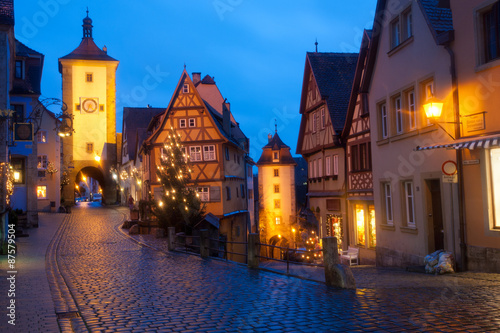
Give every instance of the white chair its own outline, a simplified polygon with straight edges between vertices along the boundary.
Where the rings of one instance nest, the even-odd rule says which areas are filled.
[[[347,251],[341,251],[340,260],[348,260],[349,262],[349,266],[354,265],[359,265],[359,248],[357,248],[349,246]]]

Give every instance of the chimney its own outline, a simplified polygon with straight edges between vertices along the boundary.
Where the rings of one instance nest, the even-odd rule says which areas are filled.
[[[230,108],[230,104],[231,103],[227,102],[227,98],[226,98],[223,103],[223,128],[229,137],[231,137],[231,125]]]
[[[102,50],[107,54],[107,48],[105,44]]]
[[[192,75],[192,80],[194,85],[198,85],[196,84],[201,81],[201,72],[193,72]]]
[[[269,133],[268,136],[268,143],[271,142],[272,138],[272,134]]]
[[[445,8],[450,9],[450,0],[439,0],[437,6],[437,8]]]

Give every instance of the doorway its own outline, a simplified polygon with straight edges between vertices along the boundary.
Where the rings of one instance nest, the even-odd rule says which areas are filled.
[[[431,253],[437,250],[444,249],[444,231],[442,209],[441,192],[440,179],[431,179],[426,181],[427,191],[428,222],[429,236],[429,249]]]

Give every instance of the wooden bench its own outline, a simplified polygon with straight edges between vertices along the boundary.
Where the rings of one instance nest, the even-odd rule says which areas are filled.
[[[359,265],[359,248],[357,248],[349,246],[347,251],[341,251],[340,260],[342,263],[342,260],[347,260],[349,261],[349,265]]]

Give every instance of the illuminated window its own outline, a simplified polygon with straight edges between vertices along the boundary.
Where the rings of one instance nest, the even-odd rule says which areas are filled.
[[[279,169],[274,169],[274,177],[279,177]]]
[[[355,206],[355,211],[356,233],[356,243],[359,245],[365,245],[365,241],[366,237],[365,232],[365,214],[363,205],[357,204]]]
[[[39,130],[37,134],[37,142],[40,143],[46,143],[47,141],[47,131],[41,130]]]
[[[275,199],[274,202],[274,208],[276,209],[280,209],[280,201],[279,199]]]
[[[186,119],[179,119],[179,127],[182,128],[186,128]]]
[[[86,82],[93,82],[93,74],[91,73],[86,73]]]
[[[194,118],[190,118],[189,121],[189,127],[196,127],[196,119]]]
[[[37,168],[40,169],[47,169],[48,160],[46,155],[39,155],[38,158]]]
[[[215,146],[213,145],[209,145],[211,146],[205,146],[203,147],[204,159],[206,161],[214,160],[216,159],[215,152]]]
[[[24,184],[25,182],[25,159],[23,158],[18,158],[12,157],[11,160],[11,165],[13,169],[13,173],[14,177],[13,182],[15,184]]]
[[[275,221],[276,225],[280,225],[281,223],[281,218],[282,217],[279,216],[275,217]]]
[[[405,200],[406,212],[406,220],[407,226],[414,227],[415,227],[415,220],[414,201],[413,182],[411,181],[407,181],[403,183],[404,187]]]
[[[47,197],[47,186],[37,186],[37,198],[40,199],[46,199]]]
[[[500,149],[490,149],[491,165],[491,177],[492,199],[492,204],[494,217],[493,218],[494,223],[493,226],[496,229],[500,229]]]
[[[274,184],[274,193],[280,193],[280,185],[278,184]]]
[[[207,187],[199,187],[198,186],[197,191],[199,194],[200,200],[203,202],[208,202],[210,198],[209,193],[209,188]]]
[[[369,248],[375,248],[376,246],[376,232],[375,213],[375,209],[373,205],[369,205],[368,208],[369,217],[368,224]]]
[[[191,146],[193,147],[189,147],[190,151],[190,160],[193,161],[200,161],[202,160],[201,155],[201,147],[199,146]]]

